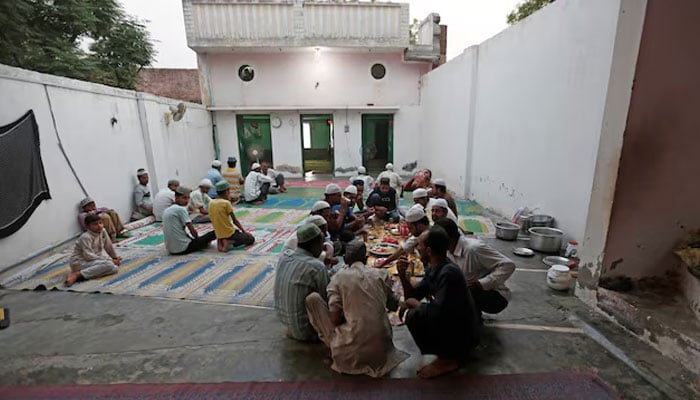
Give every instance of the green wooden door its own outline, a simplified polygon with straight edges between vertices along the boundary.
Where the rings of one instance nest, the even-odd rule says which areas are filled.
[[[252,163],[266,161],[274,165],[272,152],[270,119],[269,115],[237,115],[237,129],[240,157],[239,165],[244,176],[249,172]]]
[[[382,171],[386,163],[393,162],[393,115],[389,114],[362,114],[362,146],[363,152],[362,156],[363,164],[369,171],[376,172]]]

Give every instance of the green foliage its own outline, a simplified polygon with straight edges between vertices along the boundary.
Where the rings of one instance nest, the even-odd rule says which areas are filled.
[[[526,0],[517,5],[515,10],[507,15],[507,24],[513,24],[527,17],[536,11],[549,4],[556,0]]]
[[[409,27],[409,43],[414,45],[417,44],[418,38],[418,30],[420,25],[420,21],[419,20],[414,18],[412,22]]]
[[[138,71],[153,62],[155,51],[143,23],[125,13],[117,0],[0,0],[0,63],[52,74],[101,83],[124,88],[133,89],[138,81]]]

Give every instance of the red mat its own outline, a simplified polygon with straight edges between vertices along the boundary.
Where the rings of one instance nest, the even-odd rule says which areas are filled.
[[[556,372],[550,373],[479,376],[457,376],[427,381],[416,379],[384,379],[352,378],[333,380],[293,382],[264,382],[197,384],[131,384],[29,387],[0,387],[0,397],[5,399],[198,399],[317,400],[395,399],[400,400],[427,399],[454,400],[607,400],[620,398],[594,374],[582,372],[571,373]]]

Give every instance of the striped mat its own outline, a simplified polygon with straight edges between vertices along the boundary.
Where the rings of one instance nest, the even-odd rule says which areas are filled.
[[[237,304],[273,307],[273,296],[274,270],[278,259],[277,255],[258,255],[240,251],[225,253],[211,253],[204,257],[199,253],[181,256],[172,256],[160,251],[137,249],[123,249],[118,252],[124,258],[117,274],[93,280],[79,282],[68,288],[62,284],[68,271],[68,254],[35,273],[26,280],[10,282],[6,287],[15,290],[54,289],[93,293],[95,292],[150,297],[197,300],[216,303]]]

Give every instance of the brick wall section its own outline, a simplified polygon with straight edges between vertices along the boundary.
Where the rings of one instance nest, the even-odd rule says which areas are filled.
[[[137,85],[136,90],[174,99],[197,103],[201,103],[201,95],[199,83],[199,74],[197,69],[177,69],[155,68],[142,69],[139,74],[141,82]]]
[[[439,65],[443,65],[446,61],[447,43],[447,25],[440,25],[440,56]]]

